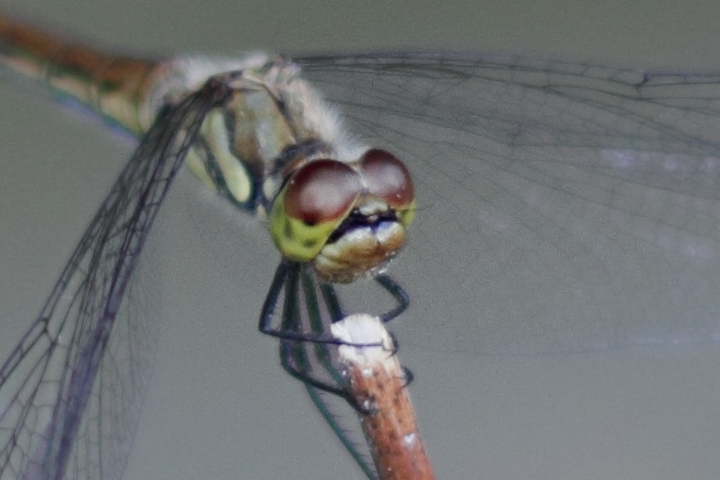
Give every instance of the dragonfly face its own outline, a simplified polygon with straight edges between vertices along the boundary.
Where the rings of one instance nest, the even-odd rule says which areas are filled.
[[[383,270],[404,244],[406,229],[412,220],[414,212],[414,192],[410,174],[402,163],[387,151],[372,149],[365,152],[357,162],[347,163],[324,159],[304,164],[291,175],[275,200],[270,217],[270,232],[275,244],[284,256],[296,261],[311,261],[321,278],[329,282],[349,282],[360,276],[369,275]]]

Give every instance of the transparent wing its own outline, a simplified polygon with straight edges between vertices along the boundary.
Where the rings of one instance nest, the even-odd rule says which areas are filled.
[[[370,451],[362,431],[358,424],[357,412],[353,411],[342,398],[332,395],[306,384],[308,395],[325,421],[369,480],[377,480],[379,476],[375,468]]]
[[[299,59],[307,77],[347,116],[349,128],[369,143],[387,147],[406,161],[415,179],[418,210],[407,249],[390,269],[414,301],[406,319],[393,327],[402,345],[417,343],[449,351],[536,354],[600,349],[641,344],[714,341],[720,338],[720,191],[720,76],[655,75],[568,63],[507,57],[410,53],[340,57],[310,57]]]
[[[166,193],[192,142],[208,108],[212,105],[214,92],[207,87],[166,112],[149,131],[116,182],[83,236],[41,313],[0,370],[0,479],[120,478],[128,456],[150,374],[157,331],[150,297],[143,299],[143,284],[135,284],[134,303],[129,306],[123,299],[149,231]]]

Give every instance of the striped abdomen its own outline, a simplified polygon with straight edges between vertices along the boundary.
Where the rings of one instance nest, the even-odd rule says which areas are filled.
[[[158,80],[167,68],[162,62],[111,55],[70,42],[32,27],[12,21],[0,15],[0,62],[11,69],[28,77],[44,83],[57,92],[70,97],[84,104],[133,133],[139,134],[146,130],[154,117],[150,100]]]

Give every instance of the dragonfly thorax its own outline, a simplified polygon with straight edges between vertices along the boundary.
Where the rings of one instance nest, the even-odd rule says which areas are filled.
[[[381,149],[369,149],[355,142],[345,130],[338,112],[324,102],[320,95],[301,78],[299,68],[293,63],[274,57],[252,57],[254,62],[228,76],[227,84],[231,93],[207,113],[186,163],[193,173],[237,206],[263,217],[268,214],[271,237],[284,257],[299,262],[310,262],[324,281],[345,283],[382,271],[403,246],[407,227],[412,219],[414,203],[414,189],[408,170],[395,156]]]

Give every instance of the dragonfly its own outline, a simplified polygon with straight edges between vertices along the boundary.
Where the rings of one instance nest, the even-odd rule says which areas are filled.
[[[424,341],[476,353],[577,351],[640,344],[714,341],[718,335],[714,313],[715,210],[716,121],[712,102],[716,76],[659,75],[511,57],[409,53],[399,54],[296,58],[302,74],[343,111],[350,129],[367,138],[379,139],[406,162],[423,205],[418,208],[417,237],[427,243],[411,243],[393,270],[400,273],[415,298],[434,299],[438,285],[454,285],[441,299],[414,303],[420,319],[445,318],[454,327],[442,329],[426,325],[412,326],[428,336]],[[197,105],[210,108],[211,103],[182,104],[197,117],[198,129],[207,118]],[[522,291],[529,310],[518,308],[509,298],[512,291]],[[660,301],[664,314],[649,316],[650,304]],[[173,125],[172,109],[154,125]],[[440,237],[451,231],[461,240],[453,245]],[[145,134],[140,149],[160,143]],[[415,279],[435,278],[424,289]],[[179,128],[152,131],[176,134]],[[468,309],[477,315],[469,318],[461,312]]]

